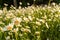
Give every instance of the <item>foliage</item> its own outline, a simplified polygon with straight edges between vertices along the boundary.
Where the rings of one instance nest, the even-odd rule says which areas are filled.
[[[26,8],[27,7],[23,8],[19,7],[17,10],[16,8],[12,6],[10,10],[7,10],[5,6],[5,8],[2,9],[4,10],[0,10],[0,40],[60,40],[60,6],[59,5],[55,5],[55,3],[53,3],[52,6],[49,6],[45,5],[44,7],[40,6],[34,7],[35,6],[30,6]]]

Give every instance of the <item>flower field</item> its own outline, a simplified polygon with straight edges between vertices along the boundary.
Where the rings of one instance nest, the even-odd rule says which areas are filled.
[[[5,8],[2,9],[4,10],[0,10],[0,40],[60,40],[60,6],[58,5],[56,5],[52,6],[54,5],[50,6],[45,5],[44,7],[40,6],[34,7],[35,6],[30,6],[26,8],[27,7],[23,8],[19,7],[17,10],[15,7],[11,7],[10,11],[9,9],[8,11],[5,6]]]

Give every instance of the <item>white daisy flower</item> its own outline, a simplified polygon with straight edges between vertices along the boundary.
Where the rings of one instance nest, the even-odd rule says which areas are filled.
[[[13,19],[14,26],[15,25],[19,25],[22,20],[22,18],[17,18],[19,17]]]
[[[10,24],[6,26],[7,31],[8,30],[12,30],[12,29],[14,25],[12,24]]]

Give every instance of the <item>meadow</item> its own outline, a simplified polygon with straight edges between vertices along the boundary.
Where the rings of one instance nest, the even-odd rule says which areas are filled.
[[[54,2],[52,5],[48,6],[49,5],[39,6],[34,7],[36,6],[27,6],[29,7],[21,8],[20,5],[18,9],[16,9],[16,8],[12,6],[11,8],[10,6],[10,10],[7,10],[6,6],[5,8],[4,6],[3,10],[0,10],[0,40],[60,40],[60,5],[56,5]]]

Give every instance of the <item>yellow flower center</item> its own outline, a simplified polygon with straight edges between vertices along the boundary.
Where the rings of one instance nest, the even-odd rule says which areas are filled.
[[[14,23],[16,25],[18,25],[20,23],[17,19]]]

